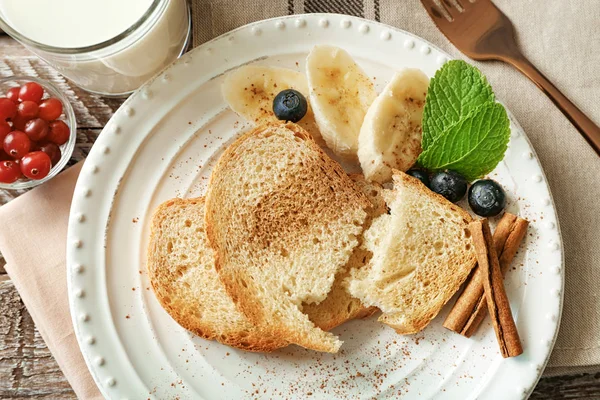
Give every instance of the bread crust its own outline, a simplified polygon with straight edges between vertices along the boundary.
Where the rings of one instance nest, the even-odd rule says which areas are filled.
[[[354,297],[347,291],[346,282],[350,275],[351,270],[362,268],[370,259],[372,254],[362,247],[362,235],[359,239],[359,244],[355,249],[344,269],[338,273],[332,289],[325,300],[318,304],[304,305],[303,310],[309,317],[313,323],[324,330],[330,330],[352,319],[368,318],[378,311],[377,307],[365,307],[360,300]],[[356,185],[368,198],[372,206],[368,211],[368,217],[365,221],[364,228],[369,229],[372,219],[388,211],[382,196],[383,187],[375,182],[367,182],[362,174],[350,174],[349,176]]]
[[[370,203],[338,164],[326,155],[307,132],[297,125],[290,123],[272,123],[260,126],[245,134],[228,147],[217,163],[210,178],[207,196],[205,218],[208,238],[215,253],[216,269],[228,293],[243,314],[256,326],[268,326],[269,334],[310,349],[321,351],[336,352],[341,343],[332,334],[326,334],[309,322],[300,329],[291,325],[287,312],[297,315],[294,309],[299,309],[300,304],[292,305],[287,304],[283,315],[274,315],[272,311],[268,311],[260,296],[270,298],[271,293],[261,293],[263,282],[256,282],[251,270],[256,272],[271,267],[269,271],[275,273],[270,265],[258,266],[254,252],[247,253],[252,270],[248,269],[239,262],[231,261],[237,245],[231,242],[241,240],[237,235],[245,235],[244,240],[250,241],[257,251],[281,252],[276,255],[284,257],[288,247],[294,252],[297,240],[304,240],[305,235],[300,226],[305,216],[308,221],[315,217],[313,211],[305,205],[311,201],[299,193],[293,193],[294,180],[290,181],[290,197],[282,190],[261,192],[256,204],[247,205],[252,200],[247,197],[241,200],[246,208],[239,212],[261,222],[253,224],[240,216],[236,216],[237,223],[248,226],[230,227],[224,213],[234,214],[238,212],[237,206],[225,205],[225,197],[230,194],[223,186],[233,185],[231,169],[238,168],[237,164],[247,156],[242,154],[253,140],[259,141],[274,135],[283,135],[282,144],[292,139],[303,145],[294,147],[309,154],[310,167],[321,169],[314,171],[328,177],[328,182],[331,186],[330,203],[321,205],[333,214],[341,209],[353,209],[361,216],[359,225],[351,229],[359,236]],[[244,175],[235,184],[244,185],[251,179]],[[274,248],[274,243],[285,243],[289,240],[290,244],[282,249]],[[275,297],[281,295],[279,288],[272,288]],[[335,277],[332,273],[327,291],[331,288]],[[349,256],[337,268],[343,267],[348,260]],[[306,185],[324,184],[316,181]],[[356,237],[349,242],[356,244]],[[335,265],[326,268],[336,269]]]
[[[203,217],[205,199],[201,197],[187,200],[177,198],[166,201],[157,208],[152,219],[148,256],[147,269],[151,285],[160,304],[177,323],[186,329],[207,340],[216,340],[223,344],[247,351],[258,352],[270,352],[278,348],[288,345],[286,341],[269,335],[247,321],[243,315],[239,314],[231,301],[228,315],[220,315],[225,319],[209,318],[205,305],[211,297],[221,296],[223,302],[230,302],[219,280],[210,278],[209,274],[216,276],[211,254],[201,260],[211,260],[193,265],[178,261],[169,256],[168,249],[170,237],[181,235],[181,232],[171,232],[169,239],[164,231],[171,222],[175,208],[180,210],[184,207],[191,207],[195,213]],[[207,287],[186,288],[183,273],[188,274],[196,274]],[[195,252],[212,252],[209,246],[197,249],[190,249],[190,253]],[[212,269],[212,273],[204,269]],[[204,233],[195,232],[200,236]]]
[[[218,320],[208,320],[199,317],[193,312],[194,307],[202,309],[202,299],[207,295],[206,291],[190,296],[183,295],[175,304],[169,294],[177,290],[177,275],[178,265],[174,265],[167,260],[164,238],[162,238],[163,226],[172,220],[175,212],[190,207],[193,212],[203,218],[205,198],[201,197],[188,199],[175,198],[162,203],[155,211],[151,227],[147,267],[151,285],[159,302],[172,318],[180,325],[191,332],[207,340],[216,340],[223,344],[247,351],[262,352],[269,352],[289,344],[285,341],[269,339],[266,333],[250,323],[242,314],[235,310],[238,324],[222,323]],[[361,257],[362,251],[357,247],[346,268],[336,279],[333,287],[326,300],[317,305],[310,305],[304,310],[315,324],[323,330],[329,330],[351,319],[368,317],[378,310],[374,307],[364,307],[359,301],[348,294],[341,281],[348,275],[347,269],[358,267],[358,262],[363,266],[365,261],[356,261]],[[385,206],[380,193],[382,189],[380,185],[367,183],[361,174],[349,175],[376,206],[370,209],[370,218],[385,212]],[[190,249],[188,253],[199,252],[210,252],[212,258],[212,250],[207,246]],[[213,287],[210,296],[228,296]],[[204,268],[212,266],[197,264],[192,268]],[[203,282],[210,283],[210,276],[203,276]],[[217,276],[213,265],[213,273]],[[179,231],[173,234],[180,235]]]
[[[431,230],[437,224],[452,224],[452,228],[446,228],[445,232],[455,232],[457,235],[447,251],[443,250],[446,237],[429,234],[423,234],[427,240],[439,241],[441,254],[437,256],[432,251],[434,243],[416,243],[416,250],[401,246],[392,250],[416,255],[420,249],[433,258],[425,258],[424,264],[414,264],[412,272],[402,271],[403,265],[391,265],[389,260],[399,261],[395,258],[388,258],[387,237],[386,229],[397,229],[399,233],[411,229],[411,237],[418,237],[421,241],[419,218],[406,217],[407,209],[403,209],[403,218],[396,220],[390,215],[384,216],[372,226],[373,232],[366,232],[367,236],[371,234],[378,238],[379,242],[370,242],[371,250],[376,253],[373,258],[380,256],[377,267],[370,263],[362,270],[353,272],[349,285],[351,293],[359,298],[367,305],[378,305],[384,313],[379,317],[379,321],[392,327],[400,334],[413,334],[425,328],[468,277],[476,262],[475,254],[468,231],[468,225],[473,218],[463,209],[425,187],[419,180],[399,171],[393,171],[394,189],[384,192],[384,197],[391,208],[399,189],[405,191],[424,203],[429,200],[432,208],[429,212],[439,212],[438,217],[432,218]],[[393,221],[401,223],[400,227],[393,226]],[[391,236],[397,240],[401,236]],[[414,223],[414,228],[408,227]]]

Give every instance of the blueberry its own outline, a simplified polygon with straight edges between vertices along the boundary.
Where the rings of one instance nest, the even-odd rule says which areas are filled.
[[[306,114],[308,106],[306,98],[298,91],[291,89],[286,89],[277,94],[273,102],[273,111],[275,115],[279,120],[290,121],[295,123],[301,120]]]
[[[497,182],[487,179],[475,182],[469,189],[468,198],[469,205],[476,214],[483,217],[489,217],[498,215],[504,208],[506,203],[506,196],[502,187]]]
[[[439,172],[435,173],[431,179],[430,188],[432,191],[441,195],[450,201],[454,203],[462,199],[467,191],[468,182],[463,176],[456,172],[448,170],[448,171]]]
[[[428,172],[420,169],[410,169],[405,173],[420,180],[425,186],[429,187],[430,183],[429,175]]]

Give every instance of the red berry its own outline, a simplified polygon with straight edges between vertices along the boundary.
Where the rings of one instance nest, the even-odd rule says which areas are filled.
[[[9,89],[6,95],[6,97],[12,101],[16,104],[20,103],[19,102],[19,93],[20,89],[19,87],[15,87],[10,89]]]
[[[21,172],[20,167],[15,161],[7,160],[9,161],[0,161],[0,182],[10,184],[16,181],[22,176]]]
[[[69,140],[70,134],[70,130],[67,124],[63,121],[54,121],[50,123],[50,131],[47,136],[46,139],[60,146],[64,144]]]
[[[27,121],[25,125],[24,131],[29,137],[33,141],[37,141],[41,140],[46,137],[49,131],[49,127],[47,122],[41,118],[38,118]]]
[[[44,94],[44,90],[41,85],[35,82],[29,82],[21,86],[19,93],[19,100],[23,102],[26,101],[31,101],[39,104]]]
[[[18,105],[17,117],[22,119],[29,120],[38,117],[39,111],[39,107],[37,103],[30,101],[24,101]]]
[[[61,115],[63,111],[62,103],[58,99],[54,98],[49,98],[49,99],[42,101],[39,107],[39,117],[47,121],[52,121],[58,119]]]
[[[38,180],[43,178],[47,176],[51,169],[52,165],[50,157],[45,153],[41,151],[37,151],[26,154],[21,160],[20,167],[22,174],[31,179]]]
[[[31,145],[31,141],[27,135],[24,132],[18,131],[11,132],[5,137],[3,147],[5,152],[9,155],[15,159],[21,158],[30,151]]]
[[[17,106],[14,102],[9,99],[5,97],[1,98],[0,99],[0,121],[5,121],[5,120],[14,118],[17,112]]]
[[[50,158],[53,166],[57,164],[60,160],[62,156],[60,148],[55,144],[50,142],[48,142],[40,145],[37,150],[41,151],[47,154]]]
[[[12,121],[12,128],[15,130],[24,131],[26,123],[29,120],[20,117],[17,115]]]
[[[4,121],[0,121],[0,144],[2,144],[3,143],[6,136],[12,129],[12,128],[8,123]]]

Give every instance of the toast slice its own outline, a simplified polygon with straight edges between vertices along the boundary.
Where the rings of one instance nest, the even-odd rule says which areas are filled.
[[[331,290],[337,272],[345,266],[358,242],[370,203],[336,162],[330,159],[300,126],[290,123],[275,123],[258,127],[244,135],[228,147],[217,163],[211,177],[206,198],[206,224],[209,241],[215,252],[217,271],[231,298],[252,323],[265,328],[271,336],[317,351],[336,352],[342,343],[337,337],[315,326],[301,310],[302,303],[322,302]]]
[[[219,341],[224,344],[245,350],[267,352],[288,345],[286,341],[267,335],[248,321],[238,310],[227,294],[215,270],[214,258],[205,233],[204,216],[205,205],[204,198],[187,199],[172,199],[162,204],[155,212],[152,223],[147,266],[151,285],[160,303],[176,322],[190,331],[206,339]]]
[[[148,271],[151,284],[160,303],[176,322],[190,331],[208,340],[215,339],[224,344],[245,350],[267,352],[286,345],[285,341],[268,340],[263,332],[249,322],[243,314],[239,312],[227,294],[214,267],[214,257],[206,236],[204,226],[204,209],[205,199],[201,198],[183,199],[176,198],[161,204],[154,213],[148,256]],[[327,298],[318,305],[312,304],[305,307],[304,311],[317,326],[324,330],[329,330],[353,318],[361,318],[372,315],[377,309],[373,307],[366,308],[356,299],[350,296],[342,282],[349,275],[349,270],[363,266],[368,252],[356,247],[344,273],[339,274]],[[350,175],[374,205],[369,215],[370,219],[385,212],[385,203],[381,195],[382,186],[366,182],[361,174]]]
[[[401,334],[415,333],[423,329],[439,312],[468,276],[476,262],[475,254],[468,226],[472,219],[468,213],[439,195],[432,192],[418,180],[396,170],[393,176],[394,190],[384,190],[383,196],[391,212],[375,219],[364,235],[364,247],[374,254],[366,267],[352,271],[348,288],[350,293],[369,306],[376,306],[384,313],[378,320],[389,325]]]
[[[372,254],[359,244],[354,250],[345,268],[338,272],[332,288],[326,299],[318,304],[303,305],[303,311],[315,325],[324,330],[330,330],[352,319],[365,318],[372,315],[379,310],[375,307],[366,307],[356,298],[351,296],[347,290],[345,282],[350,275],[350,271],[361,268],[366,265]],[[369,226],[373,218],[386,213],[387,208],[382,196],[382,186],[374,182],[367,182],[362,174],[351,174],[350,177],[361,191],[367,196],[373,206],[368,211],[368,217],[364,227]],[[361,236],[358,241],[363,241]]]

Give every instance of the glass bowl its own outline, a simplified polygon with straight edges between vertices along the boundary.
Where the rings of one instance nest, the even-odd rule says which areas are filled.
[[[53,84],[35,77],[23,76],[14,76],[0,79],[0,97],[5,97],[9,89],[20,86],[28,82],[36,82],[44,88],[45,92],[44,98],[54,97],[60,100],[63,106],[63,113],[59,119],[64,121],[68,126],[70,130],[70,136],[68,142],[60,146],[61,154],[61,160],[55,165],[54,165],[46,177],[38,180],[31,180],[26,178],[22,178],[12,184],[0,183],[0,189],[26,189],[34,187],[48,181],[58,174],[64,168],[71,157],[75,147],[77,132],[77,125],[75,115],[72,107],[66,96]]]

